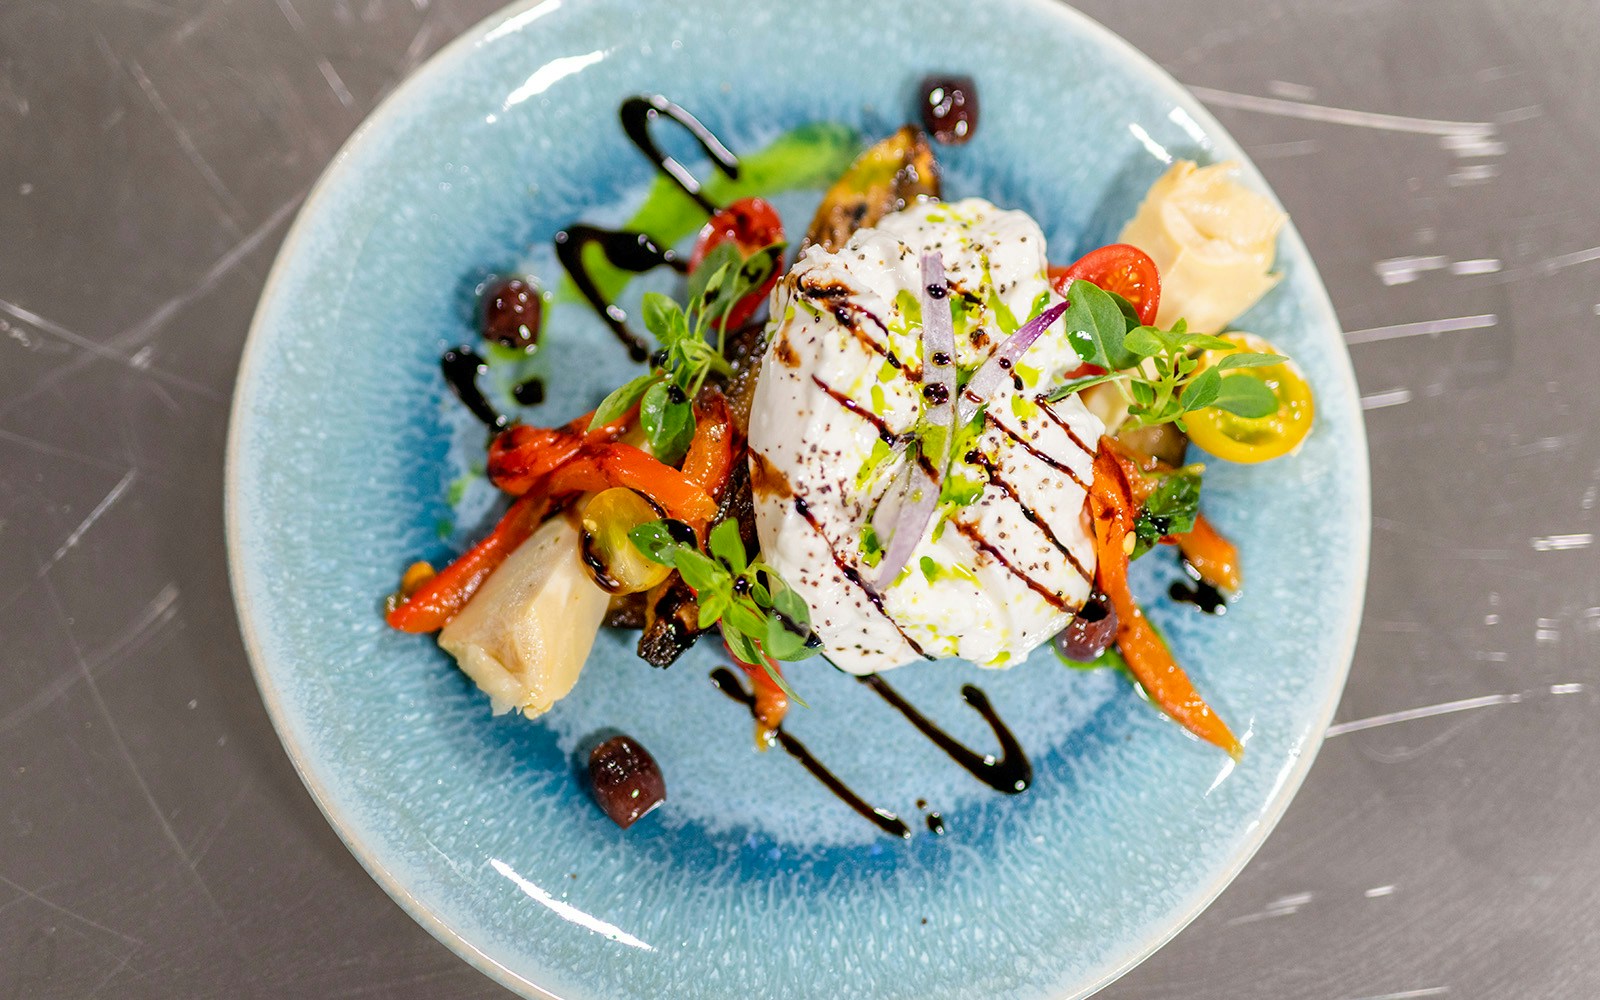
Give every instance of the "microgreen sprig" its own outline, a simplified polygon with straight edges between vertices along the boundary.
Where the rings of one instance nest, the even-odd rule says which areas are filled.
[[[1117,384],[1128,404],[1130,429],[1170,422],[1185,430],[1184,415],[1205,408],[1217,408],[1245,417],[1263,417],[1277,411],[1278,399],[1266,385],[1255,378],[1225,378],[1223,373],[1235,369],[1279,364],[1287,360],[1283,356],[1236,350],[1237,345],[1217,337],[1190,333],[1181,319],[1169,330],[1139,324],[1133,309],[1123,298],[1082,280],[1074,280],[1066,291],[1070,304],[1064,316],[1069,337],[1085,362],[1104,368],[1107,373],[1075,379],[1058,386],[1046,397],[1051,403],[1099,383]],[[1198,352],[1209,350],[1230,351],[1215,364],[1200,371]]]
[[[660,345],[653,370],[622,385],[603,400],[591,421],[591,429],[614,421],[637,403],[640,410],[640,423],[654,457],[674,466],[684,457],[695,430],[693,402],[710,374],[732,375],[732,370],[725,358],[727,316],[744,296],[761,287],[782,261],[784,244],[774,244],[744,258],[733,241],[715,247],[689,277],[686,308],[658,291],[644,294],[640,311],[644,325]],[[715,346],[707,339],[710,331],[716,331]]]
[[[699,611],[698,625],[702,630],[719,623],[730,652],[743,663],[762,666],[787,697],[802,706],[806,704],[768,660],[799,661],[816,654],[821,647],[811,628],[809,609],[803,599],[763,560],[750,561],[735,520],[720,521],[710,532],[707,552],[674,536],[664,521],[653,521],[634,528],[629,536],[639,551],[652,561],[675,568],[696,592]]]

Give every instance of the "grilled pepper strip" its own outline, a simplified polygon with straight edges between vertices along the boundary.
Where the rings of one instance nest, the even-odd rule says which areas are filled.
[[[747,663],[734,654],[730,647],[723,645],[729,657],[744,671],[751,681],[754,702],[752,709],[756,722],[756,742],[759,749],[764,750],[772,744],[776,732],[785,718],[789,705],[789,698],[772,676],[772,672],[782,673],[778,661],[766,656],[766,666]]]
[[[1237,550],[1202,514],[1197,514],[1192,529],[1184,533],[1170,536],[1165,540],[1176,544],[1185,558],[1205,582],[1229,594],[1237,593],[1242,583]],[[1131,502],[1136,511],[1142,508],[1158,484],[1158,479],[1150,474],[1170,471],[1171,466],[1160,460],[1137,451],[1123,442],[1107,437],[1102,443],[1102,453],[1108,453],[1119,469],[1128,487]]]
[[[692,524],[705,522],[716,513],[716,505],[708,493],[678,470],[664,464],[640,449],[619,441],[595,447],[587,446],[550,474],[542,492],[548,495],[597,491],[616,486],[628,487],[652,499],[672,517]]]
[[[1237,592],[1242,584],[1237,551],[1234,545],[1217,531],[1203,515],[1197,515],[1192,530],[1173,537],[1183,556],[1205,582],[1229,594]]]
[[[386,622],[395,629],[411,633],[429,633],[441,629],[457,615],[493,571],[524,541],[531,536],[543,520],[551,505],[549,496],[523,496],[513,503],[489,535],[420,587],[400,605],[386,615]]]
[[[1108,596],[1118,616],[1117,645],[1132,672],[1151,699],[1181,725],[1195,735],[1219,747],[1238,760],[1242,755],[1242,747],[1231,731],[1202,698],[1130,594],[1127,576],[1129,557],[1127,545],[1137,514],[1130,487],[1118,459],[1104,441],[1096,457],[1090,495],[1096,545],[1098,588]]]
[[[529,492],[563,464],[575,458],[584,447],[601,445],[616,440],[634,423],[637,413],[636,407],[610,423],[589,431],[588,427],[593,415],[586,414],[559,428],[542,428],[516,424],[497,435],[488,450],[487,475],[495,486],[512,495],[519,496]]]
[[[714,500],[719,500],[727,484],[733,465],[737,433],[733,427],[728,404],[720,391],[709,389],[702,393],[695,409],[696,429],[682,465],[682,472],[685,478],[702,489]],[[707,521],[691,522],[698,535],[703,536]]]

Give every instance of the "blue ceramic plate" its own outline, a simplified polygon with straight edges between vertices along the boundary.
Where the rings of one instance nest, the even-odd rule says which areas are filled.
[[[442,348],[473,339],[474,288],[491,272],[529,269],[557,288],[550,237],[572,221],[620,224],[647,200],[653,173],[620,131],[615,108],[629,94],[663,92],[691,109],[739,152],[761,151],[785,136],[816,150],[883,134],[910,117],[917,79],[934,69],[975,75],[984,116],[970,145],[941,149],[948,196],[978,195],[1034,214],[1062,262],[1113,237],[1170,156],[1245,161],[1240,149],[1193,99],[1130,47],[1068,8],[1040,0],[937,4],[816,0],[808,3],[552,1],[513,7],[455,42],[388,100],[340,154],[297,221],[273,272],[242,362],[230,441],[228,533],[239,613],[264,699],[304,781],[356,856],[416,920],[492,977],[529,996],[584,1000],[781,997],[1061,998],[1085,995],[1151,953],[1214,897],[1263,841],[1305,773],[1341,691],[1359,615],[1368,549],[1366,448],[1349,362],[1317,273],[1292,228],[1280,240],[1281,285],[1237,324],[1273,339],[1297,359],[1317,390],[1318,425],[1299,455],[1258,467],[1210,465],[1206,509],[1240,545],[1249,587],[1224,618],[1160,598],[1176,569],[1166,553],[1141,560],[1138,584],[1185,666],[1248,745],[1241,765],[1188,738],[1111,674],[1068,671],[1046,653],[1005,673],[951,663],[896,672],[900,690],[971,746],[992,747],[993,736],[958,694],[963,683],[980,683],[1035,762],[1030,792],[1005,797],[972,780],[861,686],[816,660],[790,673],[813,707],[794,711],[791,731],[861,794],[916,824],[912,841],[889,839],[837,802],[784,753],[754,753],[748,715],[707,683],[717,657],[708,641],[666,672],[642,665],[624,635],[602,637],[575,692],[540,722],[498,717],[431,641],[388,631],[379,604],[409,560],[445,557],[483,527],[490,493],[473,474],[484,436],[448,395],[436,365]],[[544,346],[529,367],[546,377],[549,401],[523,415],[542,424],[568,419],[637,370],[581,303],[553,302]],[[633,734],[656,754],[668,777],[667,805],[625,833],[593,807],[575,773],[575,753],[611,728]],[[818,194],[802,175],[777,199],[793,231],[802,229]],[[945,818],[945,836],[924,833],[921,800]],[[1267,190],[1246,161],[1244,182]]]

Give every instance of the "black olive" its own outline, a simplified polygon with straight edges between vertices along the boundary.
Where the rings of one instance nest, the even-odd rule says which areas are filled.
[[[666,796],[664,777],[655,760],[641,744],[626,735],[619,735],[602,743],[590,753],[588,772],[591,791],[599,805],[612,820],[625,829],[662,803]]]
[[[1091,595],[1067,626],[1055,639],[1057,647],[1065,657],[1076,662],[1087,663],[1096,660],[1114,640],[1118,625],[1117,616],[1107,596],[1097,591]]]
[[[921,81],[921,117],[926,128],[938,142],[954,145],[966,143],[972,136],[978,125],[979,107],[975,82],[972,77],[961,75],[932,75]]]
[[[542,302],[538,288],[529,281],[517,277],[494,282],[485,292],[482,301],[482,328],[484,338],[510,348],[530,350],[537,345],[541,320]]]

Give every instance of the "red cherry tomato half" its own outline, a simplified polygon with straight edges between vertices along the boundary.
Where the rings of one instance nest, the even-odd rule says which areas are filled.
[[[732,240],[745,257],[785,239],[780,216],[765,199],[751,197],[737,200],[715,213],[701,229],[695,241],[690,260],[690,271],[697,269],[712,249]],[[763,285],[745,296],[729,311],[726,326],[731,329],[743,325],[757,310],[773,288],[782,270],[781,261]]]
[[[1066,268],[1049,267],[1049,277],[1057,292],[1063,294],[1068,280],[1074,278],[1085,280],[1105,290],[1119,294],[1133,305],[1141,323],[1148,325],[1154,322],[1160,302],[1160,276],[1152,259],[1140,249],[1128,244],[1112,244],[1093,250]]]

